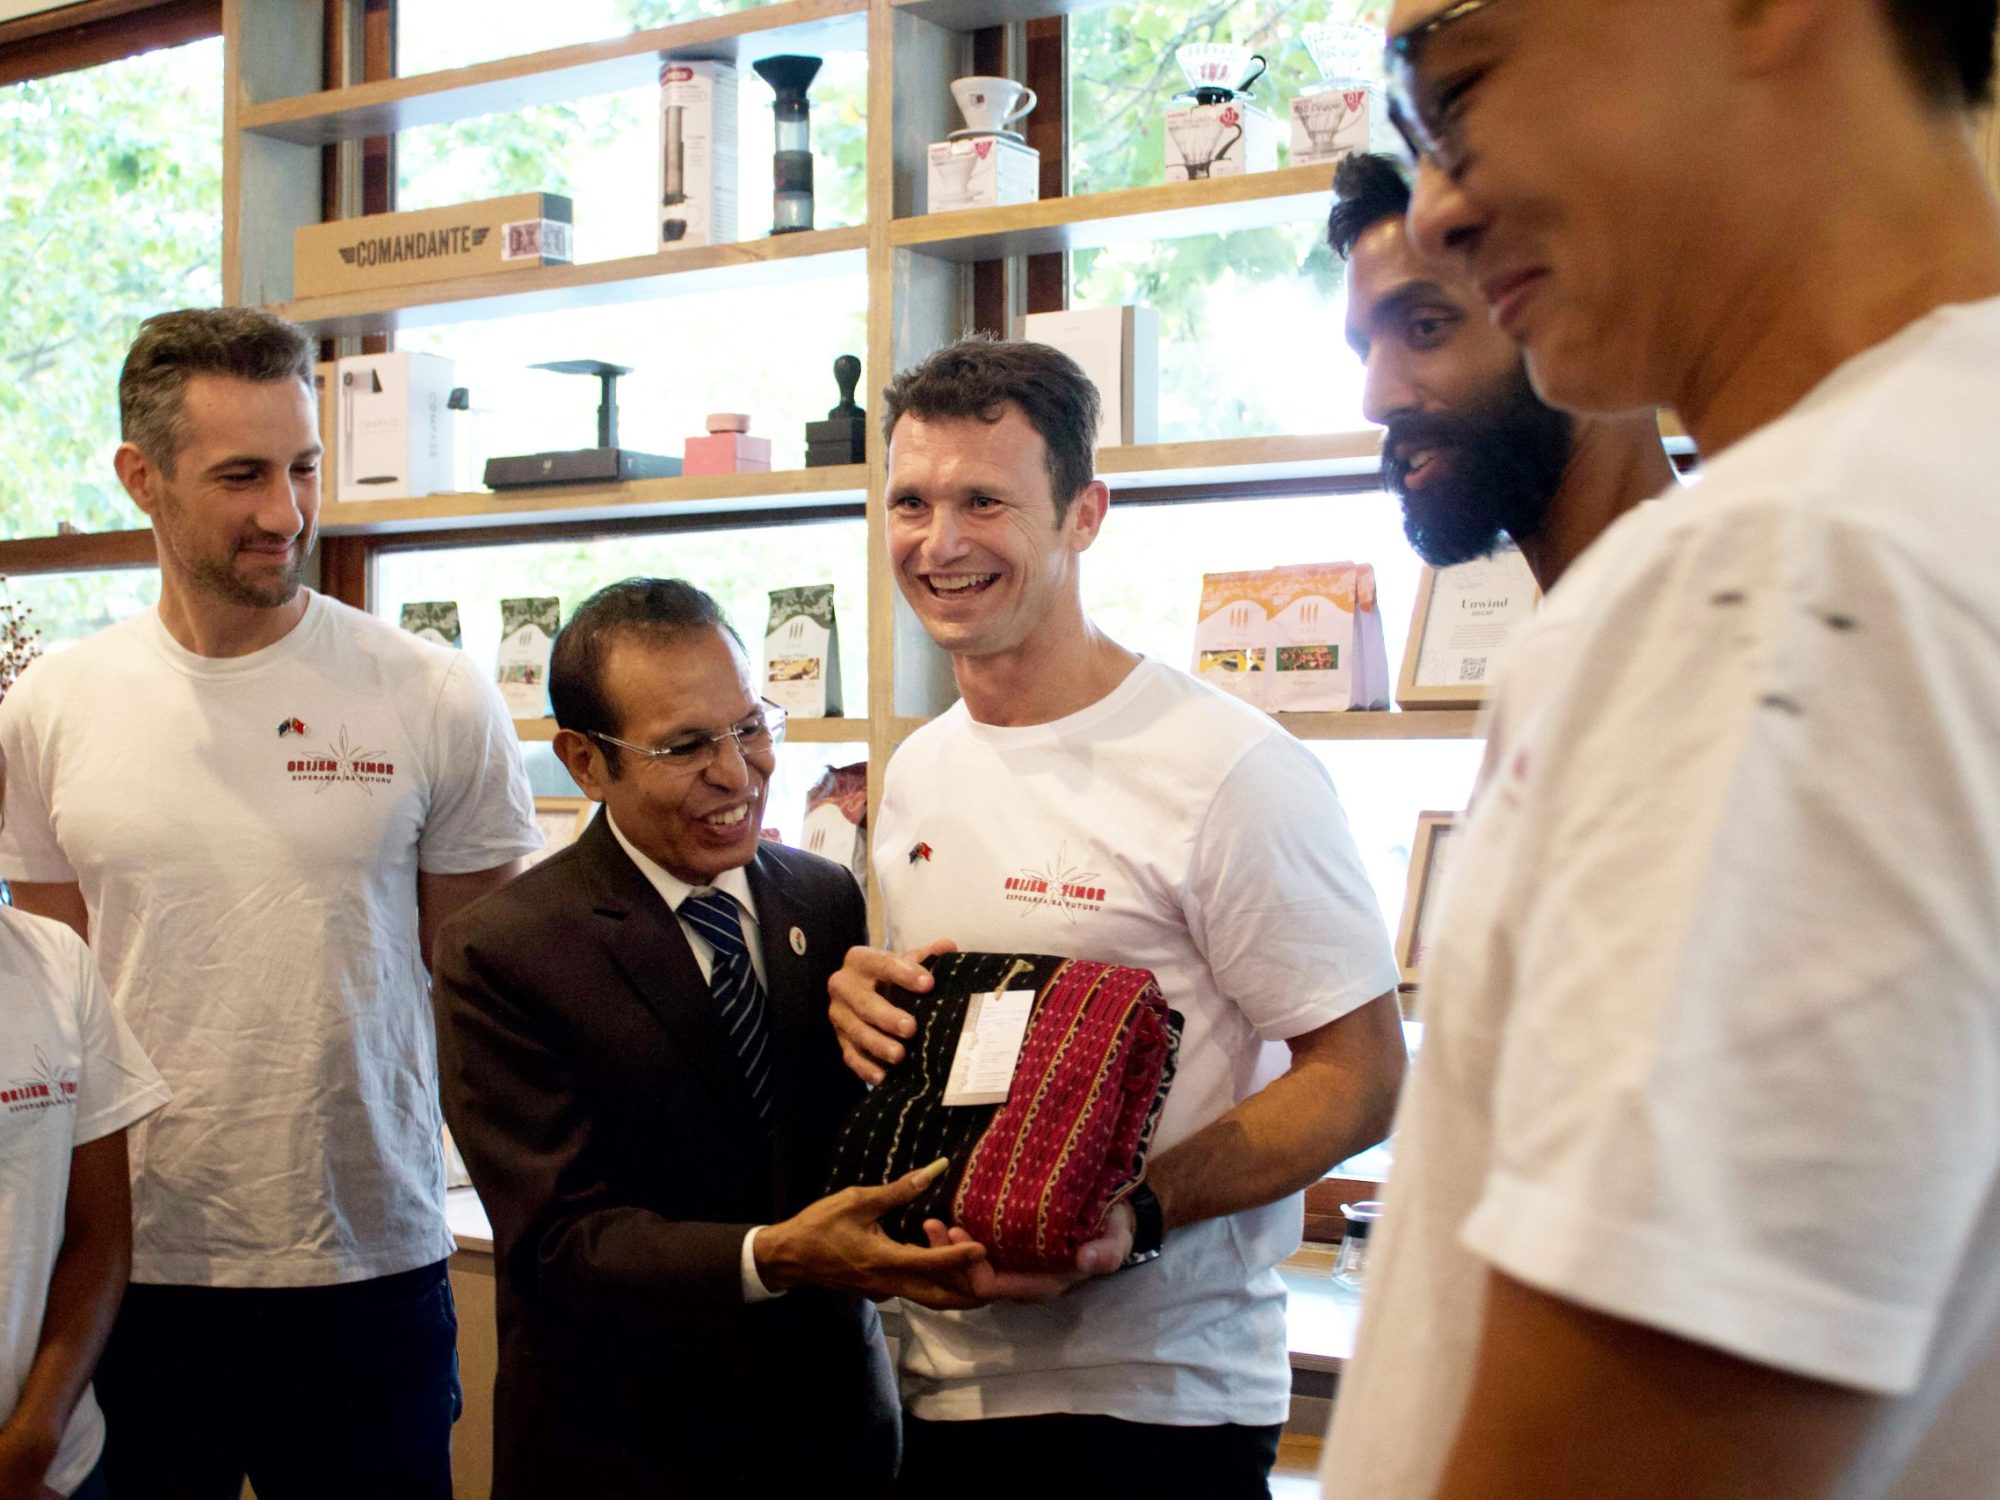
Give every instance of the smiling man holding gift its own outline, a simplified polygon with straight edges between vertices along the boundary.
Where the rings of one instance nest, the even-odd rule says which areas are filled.
[[[903,1348],[906,1494],[1027,1494],[1058,1481],[1074,1491],[1262,1496],[1291,1394],[1279,1260],[1299,1243],[1301,1190],[1334,1163],[1381,1138],[1404,1064],[1390,945],[1331,784],[1316,759],[1269,718],[1106,638],[1082,612],[1077,568],[1104,523],[1109,493],[1092,471],[1098,395],[1071,360],[1046,346],[966,340],[899,376],[887,392],[890,555],[903,596],[953,664],[962,702],[904,742],[888,770],[874,845],[893,952],[857,948],[833,982],[833,1016],[851,1067],[873,1082],[900,1061],[916,1019],[881,995],[882,986],[932,991],[921,957],[950,949],[1049,954],[1149,970],[1185,1025],[1144,1188],[1117,1205],[1064,1273],[974,1271],[974,1287],[991,1305],[959,1312],[912,1311]]]

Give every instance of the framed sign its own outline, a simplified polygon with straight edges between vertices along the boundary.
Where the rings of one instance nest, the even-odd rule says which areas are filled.
[[[1460,814],[1434,811],[1421,813],[1411,848],[1405,898],[1396,949],[1402,984],[1420,985],[1424,954],[1433,930],[1431,920],[1444,879]]]
[[[1396,699],[1402,709],[1477,708],[1487,685],[1494,679],[1510,635],[1539,605],[1540,591],[1519,550],[1510,547],[1489,557],[1443,569],[1423,568],[1398,683]]]
[[[543,850],[530,858],[530,865],[537,863],[570,844],[583,832],[598,804],[589,799],[576,796],[537,796],[534,800],[536,821],[546,841]]]

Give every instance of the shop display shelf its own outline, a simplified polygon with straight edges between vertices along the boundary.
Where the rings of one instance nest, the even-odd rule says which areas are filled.
[[[1098,472],[1116,496],[1138,497],[1155,490],[1187,491],[1286,481],[1371,479],[1379,473],[1380,433],[1372,430],[1314,435],[1287,435],[1113,447],[1098,450]]]
[[[787,0],[727,14],[450,70],[358,85],[244,106],[239,124],[247,132],[304,145],[323,145],[657,84],[661,55],[734,59],[745,66],[761,57],[790,52],[865,51],[867,0]]]
[[[871,722],[866,718],[831,718],[792,716],[786,722],[786,744],[844,744],[869,742]],[[514,719],[517,738],[523,742],[547,742],[553,740],[557,727],[553,718]]]
[[[453,281],[304,298],[272,306],[269,310],[323,337],[372,334],[480,319],[495,319],[579,308],[796,283],[866,273],[866,227],[849,226],[716,245],[683,248],[624,259],[494,273]]]
[[[1331,168],[1305,166],[1225,178],[1128,188],[1002,207],[967,209],[895,219],[889,228],[892,246],[955,262],[971,262],[1221,233],[1324,219],[1330,199]]]
[[[621,484],[560,486],[512,491],[441,494],[412,499],[330,503],[322,509],[321,530],[328,535],[375,535],[450,529],[504,527],[528,523],[585,523],[683,515],[795,509],[862,502],[867,492],[867,467],[858,464],[796,470],[629,481]]]
[[[1280,724],[1301,740],[1430,740],[1483,738],[1478,709],[1413,711],[1368,711],[1337,713],[1279,713],[1274,716]]]

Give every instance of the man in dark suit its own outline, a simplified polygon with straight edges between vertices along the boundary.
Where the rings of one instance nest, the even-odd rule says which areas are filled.
[[[863,897],[845,868],[759,839],[783,712],[758,700],[741,643],[707,595],[679,581],[635,579],[604,589],[582,605],[556,642],[550,671],[559,755],[586,793],[606,806],[576,843],[460,915],[439,934],[435,968],[444,1110],[494,1224],[500,1349],[494,1411],[496,1500],[565,1495],[608,1497],[882,1493],[893,1477],[898,1449],[897,1403],[871,1295],[963,1307],[967,1256],[894,1244],[875,1220],[922,1190],[932,1169],[883,1188],[820,1197],[832,1138],[859,1089],[842,1065],[826,1015],[826,980],[866,932]]]

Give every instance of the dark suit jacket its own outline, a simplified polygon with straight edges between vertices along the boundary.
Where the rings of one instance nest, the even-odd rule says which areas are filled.
[[[778,1097],[775,1140],[763,1128],[682,928],[599,816],[575,844],[453,917],[437,940],[435,983],[444,1113],[494,1225],[500,1358],[495,1398],[495,1500],[569,1496],[616,1497],[874,1493],[889,1481],[897,1456],[896,1399],[873,1304],[809,1287],[748,1307],[741,1296],[740,1249],[749,1227],[787,1216],[822,1194],[833,1136],[861,1088],[841,1062],[826,1012],[826,979],[866,934],[863,899],[848,871],[824,859],[765,843],[747,872],[761,923]],[[807,939],[802,957],[789,938],[795,926]]]

